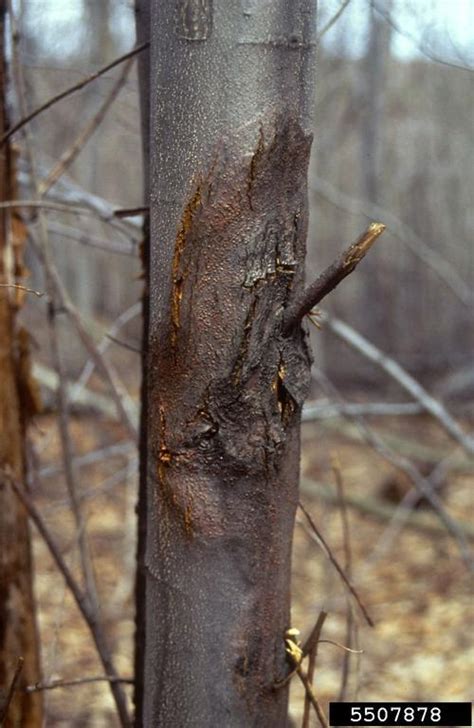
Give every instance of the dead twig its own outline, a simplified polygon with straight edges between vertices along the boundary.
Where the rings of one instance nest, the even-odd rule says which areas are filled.
[[[141,207],[129,208],[124,208],[115,210],[114,213],[115,217],[121,218],[134,217],[140,215],[146,214],[150,211],[148,206],[139,206]]]
[[[0,725],[3,725],[4,721],[7,719],[10,705],[13,699],[18,686],[18,684],[24,663],[24,657],[18,657],[17,664],[6,696],[4,700],[0,701]]]
[[[58,162],[43,181],[39,185],[38,193],[41,197],[50,189],[68,168],[80,153],[91,137],[101,124],[113,103],[121,91],[130,71],[134,61],[133,55],[126,62],[121,73],[100,107],[91,119],[81,131],[69,148],[65,150]]]
[[[136,452],[136,444],[128,440],[123,440],[101,448],[96,449],[74,458],[74,467],[79,468],[102,463],[106,459],[117,457],[123,457],[127,459]],[[62,466],[57,464],[53,464],[41,467],[37,475],[42,479],[49,477],[54,477],[62,472]]]
[[[350,539],[350,530],[344,491],[344,487],[341,468],[337,457],[333,455],[332,462],[332,467],[335,478],[339,502],[341,516],[344,551],[344,567],[349,579],[352,579],[352,553]],[[346,642],[348,646],[344,656],[341,674],[341,682],[338,700],[343,703],[347,692],[350,670],[350,655],[351,651],[350,646],[352,642],[352,632],[354,617],[351,603],[347,598],[346,615]]]
[[[474,570],[474,564],[468,544],[464,535],[457,527],[456,522],[446,510],[442,502],[429,481],[424,478],[419,471],[411,462],[388,447],[381,437],[369,427],[361,417],[351,417],[363,434],[366,441],[371,445],[374,450],[400,470],[406,473],[417,489],[431,505],[441,521],[458,545],[463,560],[466,566],[470,571]],[[323,373],[314,369],[313,372],[327,392],[341,400],[338,390]]]
[[[311,529],[316,537],[317,542],[322,546],[327,556],[335,568],[339,575],[358,605],[365,619],[369,626],[374,627],[374,623],[356,590],[333,554],[327,542],[316,525],[310,514],[300,500],[298,505],[303,513]]]
[[[95,212],[87,208],[76,206],[72,204],[65,204],[41,200],[26,200],[10,200],[0,202],[0,209],[9,209],[24,208],[52,210],[53,211],[79,215],[94,215]]]
[[[329,728],[329,724],[324,712],[315,694],[307,674],[303,670],[301,666],[297,666],[296,672],[302,683],[305,689],[305,693],[309,701],[313,707],[316,713],[322,728]]]
[[[318,41],[320,41],[324,36],[335,24],[339,19],[352,0],[343,0],[340,6],[336,12],[321,29],[318,35]]]
[[[30,693],[68,687],[78,686],[90,683],[103,682],[130,684],[134,684],[133,678],[128,678],[109,675],[102,676],[98,676],[70,679],[58,679],[47,682],[38,682],[33,685],[29,685],[24,688],[25,693]]]
[[[48,320],[50,339],[50,344],[54,368],[58,375],[57,380],[58,384],[56,392],[58,411],[58,427],[62,454],[63,468],[70,504],[77,530],[77,541],[84,578],[88,595],[95,609],[99,610],[99,602],[91,554],[87,536],[85,520],[80,501],[79,491],[73,459],[74,455],[72,441],[69,428],[69,411],[65,375],[60,352],[55,308],[53,303],[48,308]]]
[[[127,53],[117,58],[113,61],[74,85],[54,96],[33,111],[26,115],[9,129],[0,139],[0,146],[2,146],[11,136],[24,127],[35,118],[48,109],[60,101],[85,87],[87,85],[106,73],[118,65],[134,57],[141,52],[149,47],[149,42],[137,46]]]
[[[84,189],[67,175],[63,175],[57,182],[54,188],[46,193],[48,199],[63,206],[58,211],[73,212],[78,209],[86,209],[90,215],[112,227],[127,239],[135,244],[141,237],[141,230],[133,219],[121,222],[114,216],[115,208],[109,201]],[[30,170],[26,168],[26,159],[19,159],[20,170],[17,175],[19,183],[27,189],[33,186]],[[49,173],[50,168],[41,163],[36,163],[37,173],[44,177]]]
[[[60,551],[32,500],[20,484],[7,471],[1,470],[0,475],[2,481],[10,485],[21,502],[38,531],[63,577],[90,631],[106,674],[115,678],[119,678],[114,666],[109,648],[101,625],[99,621],[97,612],[88,595],[82,591],[68,567]],[[120,683],[111,682],[111,688],[118,710],[121,725],[127,728],[131,726],[125,695],[122,690]]]
[[[73,466],[73,451],[69,428],[69,416],[64,374],[60,352],[57,324],[56,293],[50,271],[52,259],[44,213],[40,210],[38,217],[38,227],[45,268],[45,283],[48,296],[47,318],[52,359],[58,376],[57,400],[59,413],[58,426],[66,484],[77,531],[77,541],[83,574],[89,599],[95,610],[100,610],[94,572],[88,543],[84,517],[80,505],[78,494],[78,487]],[[16,20],[10,0],[10,13],[12,21],[12,63],[21,114],[25,115],[27,107],[23,74],[18,52],[18,45],[15,34]],[[24,130],[26,152],[29,164],[35,201],[39,201],[40,197],[33,144],[28,130]]]
[[[324,623],[328,615],[324,610],[321,610],[316,622],[302,648],[303,657],[309,655],[311,651],[315,648],[320,640],[320,636],[323,628]]]
[[[137,257],[138,251],[138,247],[134,242],[123,243],[90,234],[88,231],[78,229],[71,226],[60,223],[54,220],[48,220],[48,231],[59,237],[72,240],[82,245],[90,247],[120,255]]]
[[[359,655],[364,653],[364,650],[357,649],[353,649],[334,640],[326,639],[319,640],[319,644],[330,644],[339,648],[347,653],[351,654],[355,654]]]
[[[315,401],[306,403],[303,407],[302,418],[303,422],[339,417],[360,415],[361,416],[376,416],[374,417],[386,416],[390,417],[397,416],[408,416],[417,415],[425,411],[421,404],[416,402],[402,403],[369,402],[365,403],[338,403],[325,399]]]
[[[132,412],[127,410],[124,404],[124,399],[127,395],[114,369],[106,360],[96,345],[92,337],[87,330],[79,312],[72,302],[66,290],[52,261],[45,256],[42,248],[32,236],[32,244],[40,259],[51,278],[59,304],[67,312],[75,327],[79,337],[87,350],[94,364],[109,386],[112,398],[120,418],[132,439],[137,440],[137,431]]]
[[[10,288],[24,291],[24,292],[33,294],[39,298],[44,297],[45,293],[26,287],[20,284],[6,283],[0,283],[0,287],[5,288]]]
[[[362,235],[343,252],[338,259],[325,269],[313,283],[306,287],[301,296],[289,309],[286,315],[282,331],[287,335],[298,325],[307,314],[346,277],[355,269],[385,229],[385,225],[373,221]]]
[[[442,404],[428,393],[420,384],[393,359],[386,355],[359,333],[346,323],[330,315],[326,312],[320,312],[322,321],[333,333],[366,358],[376,364],[423,406],[424,410],[433,416],[451,436],[457,442],[470,454],[474,454],[474,438],[464,432]]]
[[[301,649],[300,661],[310,654],[317,646],[320,634],[325,620],[327,616],[327,612],[321,611],[315,624],[303,647]],[[296,666],[285,677],[274,684],[274,689],[280,689],[288,684],[296,673]]]
[[[110,334],[106,334],[107,338],[111,340],[110,341],[127,350],[140,355],[142,354],[142,350],[139,348],[127,342],[121,340],[117,338]]]
[[[346,505],[362,513],[373,517],[381,521],[390,521],[396,517],[398,523],[402,516],[406,516],[406,526],[416,530],[438,537],[443,534],[451,536],[444,525],[435,520],[429,513],[420,513],[412,510],[401,504],[397,507],[370,496],[359,496],[352,494],[345,494]],[[337,506],[339,502],[339,497],[336,490],[329,484],[311,480],[302,476],[300,483],[300,487],[303,492],[320,498],[326,502]],[[474,525],[466,521],[455,520],[456,528],[463,534],[465,538],[474,539]],[[417,490],[416,495],[421,497]]]
[[[313,684],[316,662],[318,645],[320,641],[320,637],[325,620],[327,616],[327,612],[321,611],[313,629],[310,634],[303,648],[303,655],[308,654],[308,669],[307,674],[309,685]],[[310,707],[311,703],[309,694],[305,691],[305,697],[302,728],[309,728],[310,714]]]
[[[349,196],[320,177],[311,176],[311,188],[331,204],[338,208],[355,215],[384,220],[390,232],[401,242],[439,278],[464,305],[471,307],[473,302],[473,294],[472,287],[461,277],[452,264],[401,220],[391,212],[367,200],[360,200]]]
[[[115,336],[122,327],[136,316],[142,314],[142,305],[140,301],[131,306],[119,315],[97,345],[94,342],[94,348],[87,347],[91,356],[84,366],[73,390],[73,396],[76,397],[82,392],[95,368],[100,369],[104,365],[108,367],[110,373],[114,379],[116,389],[119,391],[121,404],[126,415],[136,432],[138,416],[136,411],[136,407],[126,391],[122,388],[117,376],[112,368],[107,364],[104,354],[111,341],[110,336]],[[124,408],[124,401],[128,404]],[[116,403],[118,407],[118,401]]]
[[[59,427],[66,480],[77,529],[77,537],[86,589],[82,594],[68,569],[64,561],[60,555],[39,514],[20,485],[10,478],[11,485],[40,531],[56,561],[75,597],[79,596],[78,606],[82,609],[83,616],[87,616],[89,625],[106,674],[116,675],[102,626],[98,620],[99,606],[92,563],[88,547],[84,521],[78,497],[77,487],[72,462],[72,444],[69,431],[68,413],[56,320],[56,302],[59,297],[60,307],[64,307],[66,297],[59,295],[61,291],[55,284],[54,274],[55,270],[52,257],[44,214],[38,214],[39,242],[36,247],[44,267],[46,288],[49,297],[48,318],[52,353],[58,376],[58,385]],[[21,112],[25,117],[26,107],[26,96],[21,64],[18,53],[15,16],[10,1],[9,6],[11,22],[12,44],[12,66]],[[119,719],[122,726],[130,726],[126,696],[120,684],[111,684],[111,691],[114,698]],[[25,147],[30,170],[35,201],[39,201],[39,194],[34,149],[28,130],[24,129]]]

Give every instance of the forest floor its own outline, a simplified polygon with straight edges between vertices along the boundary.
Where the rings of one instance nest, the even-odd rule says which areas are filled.
[[[418,509],[417,520],[396,533],[387,515],[364,512],[367,504],[383,504],[389,514],[406,487],[406,478],[358,437],[353,426],[337,419],[303,425],[302,475],[305,479],[301,498],[340,564],[347,559],[343,536],[341,503],[335,500],[333,462],[336,457],[346,498],[360,498],[358,506],[346,503],[350,536],[350,567],[353,582],[376,627],[369,627],[334,567],[314,539],[299,511],[295,530],[293,569],[293,624],[306,638],[321,610],[328,612],[321,638],[363,650],[363,654],[349,653],[331,642],[320,643],[316,665],[315,692],[327,713],[328,702],[339,699],[345,659],[348,672],[345,700],[370,701],[430,701],[471,700],[474,682],[473,619],[473,595],[468,573],[456,544],[429,508]],[[133,669],[133,595],[135,548],[136,452],[119,425],[88,415],[75,416],[71,423],[77,457],[121,443],[119,450],[88,464],[79,461],[79,479],[102,606],[102,615],[120,676],[131,677]],[[86,627],[41,539],[34,533],[34,551],[44,680],[81,678],[103,674]],[[474,476],[465,455],[425,416],[369,420],[372,428],[415,460],[423,471],[451,452],[455,453],[441,492],[444,505],[453,517],[464,523],[472,513]],[[78,566],[73,523],[62,476],[54,469],[60,458],[59,439],[52,414],[39,417],[33,434],[40,461],[41,488],[34,497],[70,566]],[[45,691],[46,726],[118,726],[107,683],[97,682]],[[300,725],[305,695],[296,677],[292,682],[290,711],[296,725]],[[348,610],[353,624],[348,637]],[[313,715],[311,725],[319,725]]]

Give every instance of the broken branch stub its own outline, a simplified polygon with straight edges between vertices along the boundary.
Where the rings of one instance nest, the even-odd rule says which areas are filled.
[[[314,282],[307,287],[293,305],[289,307],[285,317],[284,330],[287,336],[313,308],[356,268],[378,238],[384,231],[386,226],[382,223],[372,222],[363,234],[342,253],[331,265],[326,268]]]

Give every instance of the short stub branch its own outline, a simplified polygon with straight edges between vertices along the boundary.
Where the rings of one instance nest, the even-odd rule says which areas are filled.
[[[284,335],[289,335],[292,331],[312,309],[344,279],[353,271],[385,229],[386,225],[376,222],[372,222],[363,234],[342,253],[340,257],[324,270],[315,281],[304,290],[301,296],[289,309],[285,318],[284,327]]]

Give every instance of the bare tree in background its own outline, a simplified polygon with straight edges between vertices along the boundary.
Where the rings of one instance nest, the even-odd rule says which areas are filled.
[[[147,538],[144,559],[146,578],[146,623],[143,695],[136,695],[145,725],[286,726],[288,688],[273,689],[287,671],[284,636],[290,624],[290,553],[298,489],[300,412],[309,381],[310,357],[300,323],[284,334],[284,310],[300,293],[303,280],[307,218],[306,176],[311,140],[308,130],[310,98],[314,80],[315,3],[311,0],[288,3],[281,0],[272,4],[200,2],[151,3],[151,189],[150,309],[148,368]],[[141,7],[139,23],[147,16]]]
[[[35,616],[35,604],[33,594],[33,569],[28,516],[9,484],[1,479],[0,484],[0,687],[0,723],[6,728],[17,726],[40,726],[42,722],[42,699],[40,694],[26,694],[20,691],[8,694],[18,664],[17,688],[39,679],[39,652]],[[15,316],[25,295],[15,283],[27,273],[22,262],[27,230],[20,218],[11,210],[0,210],[0,471],[8,470],[20,483],[24,481],[26,464],[25,443],[25,427],[29,418],[38,408],[39,398],[29,373],[29,342],[27,332],[19,326]],[[15,153],[8,143],[2,149],[0,155],[0,201],[11,200],[16,198]],[[7,86],[4,22],[5,16],[5,2],[0,4],[0,135],[9,127],[6,104]]]

